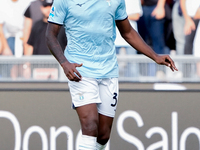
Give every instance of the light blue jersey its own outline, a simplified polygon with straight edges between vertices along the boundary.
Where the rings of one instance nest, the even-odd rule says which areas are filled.
[[[100,78],[107,78],[118,77],[118,68],[117,59],[116,55],[114,42],[116,37],[116,30],[115,20],[123,20],[127,18],[127,16],[125,8],[125,4],[124,0],[54,0],[49,17],[48,21],[51,22],[62,25],[64,25],[67,37],[68,43],[64,53],[69,62],[79,64],[83,63],[83,67],[77,67],[77,69],[83,77]]]

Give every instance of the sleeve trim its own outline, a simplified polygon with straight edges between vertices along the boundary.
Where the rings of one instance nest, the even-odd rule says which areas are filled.
[[[115,20],[118,21],[123,21],[127,19],[129,17],[127,16],[126,18],[122,19]]]
[[[47,21],[50,23],[62,26],[64,24],[56,23],[51,21]]]

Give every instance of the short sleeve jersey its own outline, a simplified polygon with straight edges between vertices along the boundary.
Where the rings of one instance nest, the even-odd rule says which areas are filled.
[[[107,78],[118,77],[118,68],[117,59],[116,55],[114,42],[116,37],[116,27],[115,20],[123,20],[127,18],[124,0],[54,0],[49,17],[48,21],[57,24],[64,25],[66,34],[67,35],[68,43],[64,53],[66,58],[72,63],[83,63],[83,67],[76,67],[83,77],[100,78]]]

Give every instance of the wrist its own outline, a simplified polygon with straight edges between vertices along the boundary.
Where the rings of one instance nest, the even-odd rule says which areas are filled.
[[[165,6],[165,0],[159,0],[157,4],[157,7],[160,8],[164,8]]]
[[[69,64],[69,61],[65,60],[66,61],[60,62],[60,64],[63,68],[66,64]]]
[[[152,58],[156,63],[157,63],[159,59],[159,55],[155,53]]]

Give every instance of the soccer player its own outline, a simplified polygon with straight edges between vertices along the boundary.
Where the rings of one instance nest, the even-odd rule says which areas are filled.
[[[117,26],[123,38],[133,47],[159,64],[165,65],[171,68],[172,72],[177,69],[172,59],[167,55],[158,55],[143,41],[135,30],[130,26],[126,13],[124,0],[54,0],[49,17],[48,22],[49,22],[46,33],[46,38],[47,44],[51,52],[63,68],[64,72],[69,80],[68,82],[72,99],[72,103],[79,117],[81,126],[82,134],[81,141],[79,144],[79,150],[101,150],[105,149],[106,144],[110,137],[113,120],[117,106],[119,93],[118,88],[118,66],[114,43],[116,35],[115,28]],[[58,36],[59,30],[62,25],[64,25],[68,42],[67,46],[64,53],[56,37]]]

